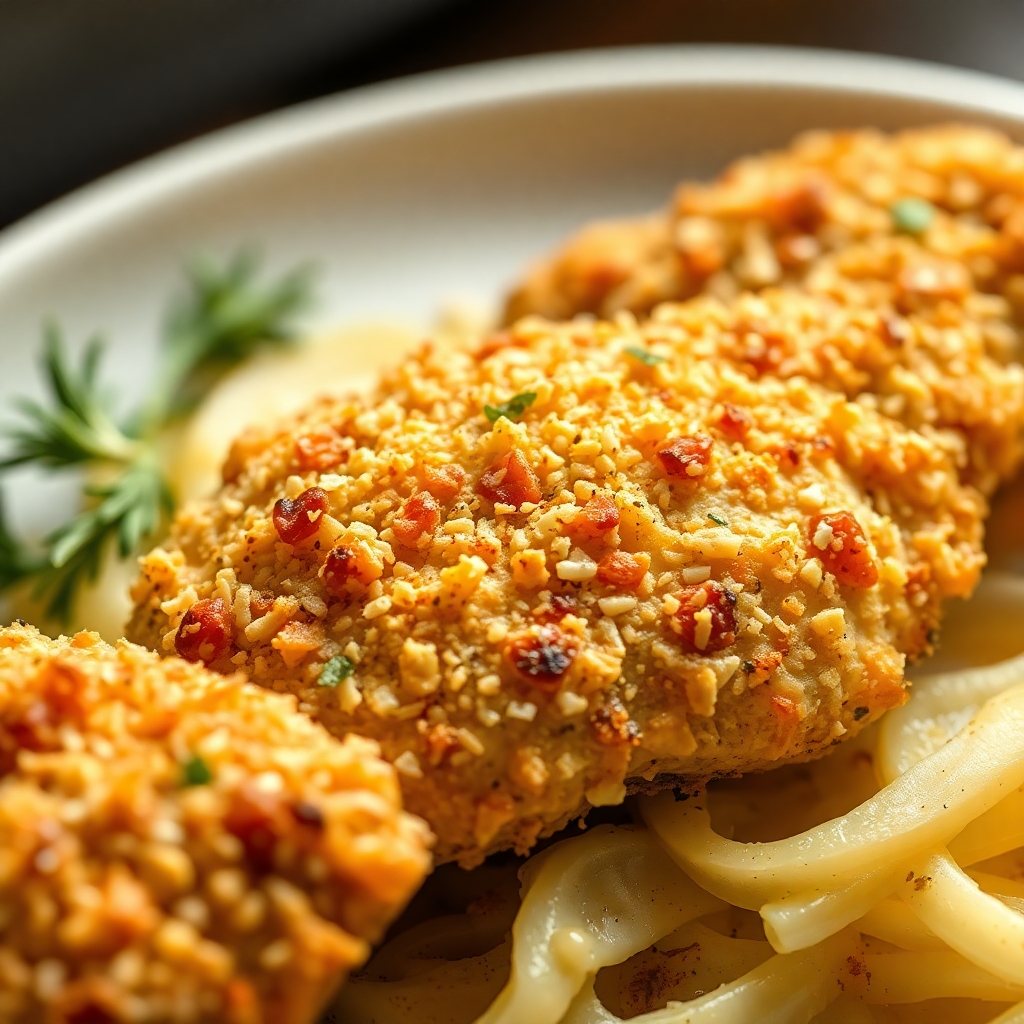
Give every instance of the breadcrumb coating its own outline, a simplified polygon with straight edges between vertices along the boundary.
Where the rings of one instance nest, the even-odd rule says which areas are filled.
[[[804,361],[773,366],[772,339],[751,322],[751,348],[760,350],[761,372],[801,372],[853,396],[875,396],[880,409],[914,427],[932,423],[964,431],[970,458],[961,471],[987,494],[1016,467],[1021,438],[1002,398],[1022,391],[1021,370],[1006,364],[1019,352],[1019,324],[1024,305],[1024,151],[999,132],[954,124],[887,135],[874,131],[805,134],[788,149],[738,160],[710,185],[682,184],[665,214],[590,225],[532,270],[509,299],[505,315],[510,321],[532,313],[563,320],[583,311],[609,317],[623,309],[644,315],[660,303],[707,293],[730,302],[739,292],[794,287],[884,315],[883,330],[865,345],[858,339],[822,339]]]
[[[249,686],[239,674],[224,677],[175,658],[164,660],[125,642],[112,649],[91,632],[52,641],[26,625],[0,629],[0,1017],[7,1024],[164,1024],[309,1024],[342,975],[365,959],[369,944],[419,885],[429,866],[429,832],[421,821],[401,811],[397,778],[372,741],[351,737],[339,742],[296,710],[294,699]]]
[[[228,460],[222,493],[179,514],[167,544],[143,559],[130,636],[160,651],[202,659],[221,672],[242,668],[260,685],[290,692],[333,733],[371,735],[400,772],[406,805],[427,819],[440,838],[436,857],[473,864],[500,847],[523,849],[591,806],[617,803],[629,789],[757,769],[814,756],[902,701],[904,660],[927,649],[945,597],[970,593],[982,565],[981,530],[986,501],[957,472],[966,450],[962,432],[928,426],[919,431],[801,375],[758,377],[736,345],[736,322],[754,312],[772,320],[785,352],[813,359],[807,338],[871,334],[880,321],[826,297],[804,296],[797,306],[671,307],[641,326],[627,313],[610,322],[523,320],[470,353],[423,349],[365,399],[321,401],[293,420],[241,437]]]

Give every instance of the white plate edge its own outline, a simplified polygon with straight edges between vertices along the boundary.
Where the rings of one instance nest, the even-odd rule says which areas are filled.
[[[410,76],[316,99],[241,122],[171,148],[105,176],[36,211],[0,232],[0,286],[99,228],[110,228],[203,183],[229,176],[254,163],[266,163],[336,137],[441,112],[528,98],[655,86],[697,84],[720,86],[760,83],[775,87],[809,86],[862,94],[948,102],[985,112],[1024,117],[1024,84],[979,72],[890,56],[808,48],[700,44],[599,49],[513,58]]]

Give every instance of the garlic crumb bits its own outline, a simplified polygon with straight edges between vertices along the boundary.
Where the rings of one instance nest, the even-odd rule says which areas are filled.
[[[715,320],[723,304],[742,294],[743,317],[730,317],[728,349],[751,376],[806,376],[856,401],[860,396],[910,427],[952,429],[965,451],[960,465],[963,477],[988,494],[1013,471],[1021,452],[1020,414],[1024,377],[1019,365],[1024,207],[1024,149],[1003,134],[984,127],[952,124],[887,134],[876,131],[806,132],[785,149],[742,158],[709,184],[686,182],[677,188],[666,213],[587,226],[549,258],[537,263],[508,300],[507,321],[535,314],[561,321],[584,311],[611,319],[622,312],[674,319],[663,304],[704,296],[702,314]],[[797,343],[779,319],[801,317],[796,291],[830,299],[848,310],[849,325],[836,330],[811,328]],[[747,428],[744,404],[724,395],[718,422],[731,438],[742,440]],[[624,350],[647,364],[651,349],[633,345]],[[956,344],[947,344],[951,328],[958,333]]]
[[[429,867],[430,833],[421,821],[401,811],[396,772],[380,759],[373,741],[334,738],[296,709],[296,701],[175,658],[163,660],[126,642],[111,648],[89,632],[52,642],[29,626],[0,629],[0,928],[0,1018],[7,1024],[110,1024],[132,1021],[174,1024],[309,1024],[345,973],[362,962],[386,925],[418,887]]]
[[[595,804],[610,802],[654,779],[746,771],[814,755],[903,700],[903,659],[925,651],[944,597],[969,593],[981,566],[982,497],[959,473],[964,438],[949,430],[921,430],[804,375],[758,374],[751,361],[767,341],[781,359],[811,359],[821,339],[881,331],[881,320],[823,297],[793,295],[777,309],[749,296],[730,306],[704,302],[663,308],[648,323],[523,319],[472,353],[426,348],[397,368],[371,397],[317,402],[298,417],[246,438],[221,495],[181,511],[165,546],[143,559],[130,636],[160,651],[178,651],[224,673],[242,667],[258,685],[289,692],[333,734],[371,736],[397,768],[407,807],[427,820],[438,835],[437,858],[475,864],[492,849],[528,847]],[[295,438],[326,436],[347,453],[343,463],[297,471]],[[945,343],[961,343],[953,325]]]

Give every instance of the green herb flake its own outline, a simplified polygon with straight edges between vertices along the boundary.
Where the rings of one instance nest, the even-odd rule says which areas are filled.
[[[708,513],[706,517],[721,527],[728,527],[728,521],[715,513]]]
[[[524,392],[514,396],[506,402],[496,406],[484,405],[484,414],[490,422],[494,423],[503,416],[513,421],[522,416],[526,409],[535,402],[538,395],[534,392]]]
[[[345,679],[352,675],[354,671],[354,665],[352,661],[343,655],[337,655],[329,660],[324,666],[318,679],[318,685],[331,688],[335,688]]]
[[[916,197],[908,197],[899,200],[892,205],[890,211],[894,224],[898,231],[909,234],[918,235],[923,234],[930,226],[937,212],[935,207],[929,201]]]
[[[198,755],[193,755],[182,767],[182,786],[187,787],[207,785],[211,783],[213,779],[212,770],[204,759]]]
[[[630,346],[625,348],[625,352],[646,366],[651,367],[668,361],[665,357],[656,354],[638,346]]]

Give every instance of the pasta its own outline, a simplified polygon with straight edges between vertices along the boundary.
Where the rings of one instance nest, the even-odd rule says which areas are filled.
[[[653,835],[646,831],[602,828],[535,859],[525,880],[526,894],[514,930],[511,980],[493,1005],[479,1020],[479,1024],[515,1024],[520,1021],[557,1024],[587,979],[601,967],[623,961],[687,921],[718,908],[721,902],[675,870]]]
[[[713,832],[705,799],[675,803],[671,794],[661,794],[645,802],[644,816],[677,861],[711,891],[739,906],[754,907],[798,892],[856,882],[873,863],[897,876],[917,857],[951,838],[970,821],[1024,783],[1024,685],[991,698],[970,723],[942,747],[849,814],[789,840],[751,846],[724,839]]]
[[[954,636],[952,664],[916,680],[911,700],[865,736],[820,762],[675,796],[668,792],[634,801],[632,824],[598,826],[536,854],[520,870],[521,900],[508,936],[509,908],[482,912],[479,905],[447,918],[425,921],[394,939],[343,991],[333,1012],[338,1022],[424,1024],[615,1024],[626,1019],[641,1024],[861,1024],[923,1020],[976,1021],[1024,1024],[1024,654],[986,665],[983,653],[974,668],[957,662]],[[982,588],[979,614],[999,616],[1007,632],[1024,612],[1024,590],[1018,577],[994,576]],[[434,935],[432,953],[416,952],[425,935]],[[961,634],[974,628],[969,614],[962,616]],[[447,940],[449,956],[436,954]]]

